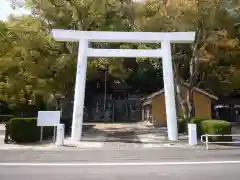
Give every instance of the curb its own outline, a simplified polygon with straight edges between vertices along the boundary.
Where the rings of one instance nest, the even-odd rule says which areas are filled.
[[[0,151],[3,150],[8,150],[12,151],[17,150],[22,150],[45,151],[57,151],[72,150],[76,151],[87,150],[100,150],[98,149],[107,150],[114,150],[129,149],[133,149],[140,148],[138,149],[157,148],[181,148],[196,149],[203,148],[203,146],[199,145],[195,146],[191,146],[187,144],[171,143],[157,143],[159,144],[153,143],[120,143],[114,144],[103,142],[104,143],[86,144],[88,143],[78,144],[66,144],[62,146],[58,147],[55,145],[51,145],[43,147],[29,147],[20,146],[22,147],[17,146],[13,147],[0,147]]]

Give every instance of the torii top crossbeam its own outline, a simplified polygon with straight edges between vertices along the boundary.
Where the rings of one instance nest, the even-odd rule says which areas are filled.
[[[85,39],[89,41],[90,42],[120,42],[141,43],[159,43],[163,41],[167,41],[171,43],[191,43],[194,41],[195,37],[195,32],[141,32],[126,32],[94,31],[83,31],[65,30],[55,29],[51,31],[54,38],[59,41],[78,41],[81,39]]]

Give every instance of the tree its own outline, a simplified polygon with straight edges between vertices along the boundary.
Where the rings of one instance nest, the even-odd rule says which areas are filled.
[[[45,96],[45,99],[52,99],[48,97],[65,97],[69,94],[72,94],[74,85],[76,68],[77,49],[78,43],[58,43],[53,40],[49,33],[52,28],[67,28],[83,30],[130,30],[132,27],[131,17],[132,11],[132,1],[104,1],[104,3],[95,0],[78,2],[79,1],[34,1],[28,0],[24,2],[32,11],[34,15],[9,18],[8,25],[14,35],[14,48],[4,52],[8,53],[3,57],[2,68],[9,80],[8,81],[15,89],[15,97],[19,95],[18,91],[24,98],[17,97],[18,104],[22,98],[27,103],[29,99],[34,99],[35,95]],[[110,60],[102,58],[96,58],[88,60],[88,71],[87,76],[89,80],[96,78],[97,70],[103,68],[107,63],[109,66],[109,72],[114,76],[125,80],[129,75],[132,70],[124,66],[124,59],[119,59],[113,58]],[[96,43],[91,45],[99,48],[106,47],[121,48],[122,44]],[[19,79],[13,78],[17,74]]]
[[[53,40],[50,36],[46,28],[46,24],[42,20],[29,16],[24,16],[17,18],[13,17],[9,19],[8,28],[12,35],[13,43],[12,47],[5,52],[4,56],[1,56],[1,61],[0,65],[1,71],[7,79],[7,83],[12,86],[12,91],[15,95],[12,100],[20,104],[21,98],[27,105],[30,99],[31,101],[36,94],[41,95],[47,94],[52,95],[53,90],[61,91],[66,87],[61,87],[60,78],[61,70],[60,68],[64,69],[65,73],[67,68],[62,66],[66,63],[67,58],[62,63],[61,58],[65,57],[60,55],[57,44]],[[57,84],[56,82],[57,78],[59,79]],[[63,77],[62,75],[61,79],[62,81]],[[48,99],[47,95],[45,99]],[[66,74],[64,77],[67,78]]]
[[[190,87],[187,100],[178,90],[178,98],[185,116],[190,119],[194,114],[193,99],[193,87],[200,87],[214,93],[221,95],[229,93],[238,87],[239,64],[237,60],[239,56],[239,32],[236,28],[240,14],[236,5],[233,1],[229,2],[211,0],[206,2],[201,0],[190,1],[174,0],[147,0],[140,3],[136,3],[129,0],[122,1],[116,0],[83,0],[79,1],[71,0],[62,0],[58,1],[52,0],[25,0],[25,4],[33,13],[29,16],[15,17],[9,18],[6,28],[0,28],[10,42],[0,41],[3,45],[0,65],[1,71],[8,80],[4,82],[4,87],[8,87],[10,92],[15,92],[16,96],[24,96],[25,101],[35,94],[47,95],[56,98],[60,96],[64,97],[68,94],[72,93],[75,79],[77,52],[78,44],[69,42],[60,43],[53,40],[49,32],[53,28],[84,30],[142,31],[197,31],[196,41],[191,45],[173,45],[172,50],[177,87],[184,82],[188,82]],[[112,76],[127,82],[135,92],[150,93],[162,87],[161,61],[149,58],[145,59],[140,58],[136,59],[113,58],[109,59],[103,58],[91,58],[88,62],[88,71],[87,75],[88,81],[94,81],[102,74],[97,71],[109,65],[108,73]],[[115,43],[91,43],[90,47],[101,48],[150,48],[157,49],[160,44],[137,44]],[[152,80],[148,81],[141,82],[143,78]],[[223,48],[223,44],[231,44]],[[14,79],[17,73],[18,79]]]
[[[132,13],[133,5],[132,1],[128,0],[124,1],[113,0],[101,0],[103,1],[95,0],[89,0],[77,1],[71,0],[65,1],[67,0],[53,1],[55,0],[40,1],[26,0],[26,5],[33,11],[35,15],[47,21],[50,29],[55,28],[69,29],[84,30],[108,30],[129,31],[133,29],[133,17]],[[101,58],[91,59],[91,65],[89,62],[89,68],[101,67],[105,65],[105,64],[109,64],[109,69],[111,74],[118,77],[125,76],[127,71],[122,65],[124,59],[116,60],[113,58],[108,60]],[[77,44],[68,43],[64,43],[65,49],[65,53],[72,55],[76,58],[77,54]],[[120,44],[99,43],[91,44],[91,46],[100,48],[107,47],[120,47]],[[90,72],[94,71],[89,69]]]
[[[230,82],[233,59],[228,61],[228,65],[224,66],[226,74],[220,72],[219,64],[214,63],[205,49],[208,46],[217,42],[215,36],[225,29],[229,32],[233,32],[234,26],[233,18],[229,14],[229,12],[235,12],[235,21],[238,14],[240,13],[236,13],[236,6],[233,1],[228,3],[228,7],[231,7],[232,10],[226,11],[222,2],[212,0],[206,2],[201,0],[191,1],[165,0],[163,1],[149,0],[141,4],[138,12],[144,16],[139,15],[136,21],[143,31],[196,31],[196,40],[193,44],[192,47],[188,45],[173,45],[173,53],[175,75],[177,88],[178,101],[181,105],[184,117],[190,119],[194,116],[193,91],[194,88],[199,86],[202,88],[214,93],[221,94],[216,92],[215,84],[211,82],[216,82],[217,77],[223,77]],[[180,86],[184,82],[188,82],[189,86],[189,91],[186,99],[182,93]],[[232,38],[228,38],[228,42],[235,42],[234,49],[235,54],[234,57],[236,57],[239,51],[236,45],[237,40],[232,40],[237,37],[236,32],[234,36],[232,33]],[[210,80],[212,86],[208,83],[207,83],[210,76],[206,76],[209,72],[215,79]],[[228,49],[227,51],[223,52],[225,58],[229,57]],[[225,83],[222,81],[218,81],[220,86],[223,87]],[[215,55],[219,54],[219,49],[216,49]],[[216,65],[212,67],[212,63]],[[224,90],[220,88],[220,92]],[[219,61],[219,56],[216,60]]]
[[[211,75],[214,75],[215,79],[217,78],[221,85],[220,86],[226,85],[223,79],[227,80],[230,75],[232,70],[231,66],[233,65],[234,60],[233,56],[230,55],[230,51],[234,50],[235,54],[234,56],[236,59],[236,52],[239,51],[239,41],[237,38],[234,26],[235,24],[232,17],[229,14],[221,2],[215,1],[210,1],[206,2],[198,0],[200,1],[196,1],[197,10],[196,13],[197,17],[196,26],[196,40],[193,47],[193,51],[189,66],[190,70],[189,79],[188,81],[190,86],[187,99],[188,105],[188,119],[191,119],[194,115],[193,92],[194,87],[198,86],[199,82],[203,84],[210,79],[206,75],[206,69],[200,69],[203,71],[198,71],[200,70],[199,66],[206,67],[211,71]],[[211,87],[211,90],[219,95],[224,95],[220,91],[216,92],[216,90],[212,85],[216,86],[218,81],[214,81],[213,77],[210,85],[209,83],[207,87]],[[224,67],[218,63],[216,65],[216,59],[218,62],[222,60],[226,61],[228,65]],[[225,45],[225,52],[221,51],[219,47],[223,42]],[[227,94],[227,90],[222,88],[219,89]],[[208,52],[216,50],[214,55]],[[205,76],[204,78],[203,73]],[[218,78],[223,77],[220,79]],[[208,15],[211,14],[211,16]]]

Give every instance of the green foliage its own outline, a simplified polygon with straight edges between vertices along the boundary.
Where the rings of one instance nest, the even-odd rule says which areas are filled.
[[[1,101],[0,99],[0,115],[5,115],[14,114],[12,111],[12,110],[8,105],[6,101]]]
[[[61,117],[60,122],[60,123],[65,125],[65,133],[69,133],[71,130],[72,122],[72,118],[70,117]]]
[[[14,118],[14,115],[0,115],[0,121],[1,123],[5,123],[9,122],[10,119]]]
[[[202,121],[203,123],[206,119],[207,121],[207,118],[199,117],[195,117],[191,119],[190,123],[195,124],[196,124],[197,128],[197,136],[199,137],[203,134],[202,125],[201,127]]]
[[[9,125],[10,132],[10,136],[12,140],[18,143],[25,143],[36,142],[40,140],[40,127],[37,127],[37,118],[14,118],[10,120]],[[49,137],[53,135],[53,128],[51,127],[44,127],[43,134],[43,138],[45,138]]]
[[[226,135],[231,134],[231,126],[229,122],[222,120],[207,120],[201,123],[201,128],[204,134],[210,134],[208,135],[215,134],[221,135],[226,134]],[[209,140],[212,141],[232,141],[232,137],[230,136],[219,136],[217,137],[209,137]]]
[[[198,117],[194,117],[191,121],[190,123],[196,124],[197,128],[197,135],[199,139],[202,136],[200,135],[209,134],[220,134],[218,135],[225,134],[231,134],[231,126],[229,122],[222,120],[209,120],[206,118]],[[187,123],[188,124],[186,119],[184,120],[183,118],[179,118],[178,125],[178,129],[179,133],[184,133],[188,131],[187,127]],[[232,137],[224,137],[221,136],[217,137],[209,137],[209,140],[212,141],[231,141],[232,139]]]
[[[204,37],[198,45],[200,61],[198,65],[197,80],[200,87],[209,89],[219,95],[227,94],[240,86],[239,74],[240,70],[239,57],[240,48],[239,35],[239,28],[235,28],[239,20],[239,4],[230,1],[226,3],[214,1],[201,1],[198,8],[196,1],[183,0],[168,1],[148,0],[143,3],[127,0],[122,1],[116,0],[83,0],[79,1],[55,0],[25,0],[25,7],[32,11],[34,15],[10,17],[7,22],[0,22],[0,100],[7,101],[9,105],[38,103],[39,96],[45,102],[53,102],[59,97],[63,97],[72,92],[74,87],[78,44],[70,42],[55,42],[50,33],[51,29],[55,28],[94,31],[148,31],[152,32],[177,31],[196,31],[200,17],[203,21]],[[109,65],[109,73],[114,77],[127,82],[134,92],[149,93],[162,87],[162,68],[160,59],[140,58],[132,61],[133,66],[129,66],[124,58],[89,58],[87,76],[88,80],[99,79],[97,69]],[[176,65],[176,74],[182,80],[189,80],[189,61],[192,55],[192,49],[190,45],[173,45],[173,60]],[[98,48],[133,48],[138,49],[159,48],[160,44],[150,44],[100,43],[91,43],[90,46]]]
[[[13,16],[7,23],[8,30],[10,35],[7,39],[12,39],[11,49],[7,50],[4,55],[0,56],[1,61],[0,62],[0,76],[1,90],[2,92],[0,97],[2,100],[6,100],[9,104],[13,103],[14,104],[24,103],[28,104],[30,100],[35,101],[36,94],[41,94],[48,97],[52,94],[52,90],[54,86],[52,82],[55,77],[52,75],[55,67],[68,68],[60,66],[60,63],[57,64],[59,55],[56,49],[56,44],[50,36],[47,30],[46,25],[41,19],[30,16],[22,16],[17,18]],[[55,70],[60,74],[62,71]]]
[[[5,23],[2,21],[0,21],[0,48],[1,46],[0,51],[0,56],[4,55],[6,51],[10,48],[10,44],[11,44],[8,38],[10,37],[8,35],[9,31],[7,27],[6,23]]]
[[[195,124],[196,124],[197,128],[197,136],[200,137],[203,133],[202,129],[201,128],[202,121],[203,123],[206,119],[207,121],[207,118],[199,117],[193,117],[190,122],[190,123]],[[187,133],[188,131],[188,119],[183,119],[185,118],[181,117],[178,120],[178,129],[179,133]]]
[[[181,118],[179,118],[178,121],[178,133],[186,133],[187,131],[187,127],[188,123],[187,119]]]

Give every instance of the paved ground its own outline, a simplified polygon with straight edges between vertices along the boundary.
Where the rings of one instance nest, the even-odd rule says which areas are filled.
[[[13,149],[22,149],[45,150],[54,150],[58,148],[61,150],[77,148],[82,149],[113,149],[136,148],[148,148],[170,147],[193,148],[198,148],[200,147],[191,147],[188,145],[187,136],[179,135],[179,141],[175,142],[169,142],[167,139],[167,129],[164,127],[155,128],[151,124],[143,123],[87,123],[84,126],[83,137],[81,142],[72,142],[69,137],[66,137],[64,141],[64,147],[56,147],[52,140],[46,141],[42,143],[26,144],[18,145],[20,144],[4,144],[4,132],[5,128],[4,125],[0,124],[0,149],[4,149],[8,150]],[[221,146],[211,145],[210,148],[218,148]],[[201,145],[200,148],[202,147],[205,145]]]
[[[83,136],[82,140],[85,141],[91,141],[98,142],[96,141],[109,142],[119,142],[140,143],[159,143],[166,142],[167,140],[167,128],[165,127],[161,127],[157,128],[149,124],[144,123],[140,122],[141,123],[114,123],[110,124],[106,123],[97,123],[91,124],[89,123],[84,125],[85,131],[83,132]]]
[[[203,149],[197,150],[170,148],[171,149],[158,148],[160,149],[133,149],[117,151],[118,150],[100,150],[78,151],[28,151],[24,150],[8,151],[0,151],[0,180],[11,180],[15,179],[24,180],[40,180],[44,179],[55,180],[87,180],[104,179],[108,180],[135,179],[144,180],[148,179],[181,180],[203,180],[235,180],[239,179],[240,173],[239,169],[240,163],[240,155],[239,150],[221,150],[207,151]]]
[[[88,149],[89,148],[137,148],[141,147],[146,148],[158,147],[181,146],[187,146],[187,137],[180,134],[180,141],[174,143],[167,141],[167,129],[163,127],[159,128],[154,128],[151,124],[141,123],[89,123],[85,123],[83,130],[83,136],[81,142],[72,142],[69,137],[66,137],[64,141],[65,146],[60,148],[63,149],[73,147]],[[4,144],[3,140],[4,138],[4,126],[0,124],[0,130],[2,129],[0,136],[0,149],[51,149],[55,149],[56,147],[52,141],[53,140],[45,141],[43,143],[27,144],[22,145],[14,144]]]

